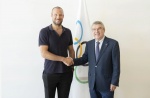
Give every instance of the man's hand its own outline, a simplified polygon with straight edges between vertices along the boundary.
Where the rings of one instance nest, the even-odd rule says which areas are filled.
[[[115,85],[111,84],[110,87],[110,91],[115,91],[116,87]]]
[[[70,57],[65,58],[63,59],[63,63],[68,66],[70,66],[74,64],[73,59]]]

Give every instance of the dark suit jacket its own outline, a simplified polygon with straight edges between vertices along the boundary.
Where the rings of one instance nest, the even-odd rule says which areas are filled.
[[[96,63],[95,52],[95,39],[91,40],[86,43],[86,46],[85,51],[82,57],[74,59],[74,64],[75,66],[84,64],[88,62],[89,67],[88,78],[89,84],[89,88],[92,89],[93,89],[95,85],[97,89],[101,91],[110,91],[110,84],[117,86],[119,85],[120,67],[120,54],[119,45],[117,41],[109,38],[105,37],[100,51],[99,57],[97,62]]]

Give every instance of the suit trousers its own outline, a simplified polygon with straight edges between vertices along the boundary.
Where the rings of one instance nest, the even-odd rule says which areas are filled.
[[[55,92],[57,88],[58,98],[68,98],[70,90],[70,88],[73,76],[73,72],[71,71],[72,72],[62,73],[57,73],[51,74],[43,73],[43,79],[45,91],[45,98],[55,98]]]
[[[105,91],[101,91],[96,88],[96,84],[93,89],[90,89],[90,94],[91,98],[114,98],[114,91],[109,91],[111,90]]]

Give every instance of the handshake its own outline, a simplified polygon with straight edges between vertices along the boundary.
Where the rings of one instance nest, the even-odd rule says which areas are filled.
[[[73,59],[71,57],[67,57],[65,58],[64,58],[62,62],[66,65],[69,66],[73,65],[74,63]]]

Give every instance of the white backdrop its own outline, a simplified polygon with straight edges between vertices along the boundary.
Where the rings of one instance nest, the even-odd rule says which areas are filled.
[[[44,91],[42,79],[43,61],[39,51],[38,44],[38,36],[40,29],[50,24],[51,22],[50,13],[52,8],[57,5],[62,7],[65,13],[65,17],[63,25],[71,29],[74,37],[77,8],[78,4],[77,0],[0,0],[0,64],[1,64],[0,68],[1,73],[0,74],[1,87],[0,92],[1,98],[44,98]],[[149,76],[150,72],[150,59],[149,61],[150,53],[150,17],[150,1],[148,0],[86,0],[88,12],[90,20],[90,24],[96,20],[101,20],[105,24],[106,30],[106,36],[111,37],[119,41],[120,45],[121,55],[121,70],[120,87],[116,90],[115,94],[115,98],[150,98],[150,80]]]

